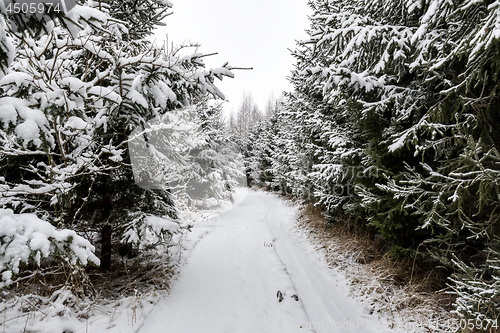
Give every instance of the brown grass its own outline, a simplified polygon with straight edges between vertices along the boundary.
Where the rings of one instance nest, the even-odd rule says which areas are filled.
[[[115,299],[140,293],[146,293],[153,290],[162,290],[169,291],[172,278],[175,274],[176,270],[176,265],[165,257],[159,257],[156,255],[141,255],[140,257],[129,259],[117,259],[109,272],[104,272],[97,270],[89,273],[93,285],[99,296],[108,299]]]
[[[440,266],[421,266],[415,258],[396,258],[389,252],[390,248],[390,244],[386,242],[379,236],[371,233],[347,216],[341,219],[343,223],[328,223],[322,214],[320,210],[312,205],[307,205],[301,209],[299,219],[299,225],[321,243],[329,243],[334,242],[339,252],[352,256],[356,263],[382,268],[392,276],[392,280],[401,285],[411,287],[413,291],[432,292],[437,292],[446,287],[446,275],[445,268]],[[442,295],[449,301],[450,297]]]
[[[300,208],[298,219],[298,226],[323,255],[329,266],[338,269],[344,273],[350,282],[351,293],[367,300],[365,306],[374,312],[383,313],[394,319],[394,323],[408,320],[419,323],[419,328],[424,332],[449,332],[456,331],[446,329],[447,323],[458,319],[449,313],[452,308],[453,299],[450,294],[446,293],[446,276],[439,266],[431,268],[418,266],[415,260],[409,259],[398,259],[389,253],[390,245],[347,217],[341,218],[342,223],[328,223],[319,209],[311,205],[307,205]]]
[[[146,253],[140,256],[130,259],[117,256],[113,259],[113,265],[109,271],[103,271],[96,267],[83,268],[76,266],[71,266],[63,262],[47,261],[43,262],[41,266],[32,265],[24,267],[22,273],[17,277],[16,282],[4,290],[0,296],[0,300],[4,302],[8,300],[25,295],[39,299],[49,299],[60,290],[69,290],[78,300],[102,303],[107,303],[128,296],[136,296],[158,291],[169,291],[172,278],[176,273],[177,267],[177,258],[170,257],[166,250],[164,255],[153,253]]]

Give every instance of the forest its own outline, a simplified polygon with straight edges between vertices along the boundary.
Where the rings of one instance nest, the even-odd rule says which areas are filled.
[[[259,121],[241,137],[251,183],[298,198],[322,208],[331,223],[340,224],[353,220],[375,236],[388,242],[393,255],[412,258],[422,267],[444,267],[452,293],[456,295],[455,312],[465,317],[496,319],[500,314],[500,156],[499,152],[500,134],[497,127],[500,121],[500,2],[466,1],[350,1],[310,0],[313,12],[308,40],[301,41],[293,52],[297,63],[290,77],[295,89],[271,109],[266,119]]]
[[[87,1],[77,4],[68,12],[50,10],[30,15],[2,5],[0,20],[0,125],[0,230],[1,244],[0,251],[1,287],[5,288],[34,277],[26,272],[40,266],[61,265],[85,275],[84,266],[96,267],[104,271],[112,271],[120,262],[117,255],[134,257],[170,240],[174,234],[181,232],[178,210],[194,191],[188,201],[202,201],[207,198],[218,200],[227,199],[238,178],[238,159],[231,147],[221,115],[221,105],[208,101],[224,97],[213,81],[234,76],[228,64],[209,70],[204,68],[203,53],[178,54],[190,44],[176,47],[157,46],[149,38],[169,13],[172,3],[162,0],[137,2],[107,1]]]
[[[460,317],[496,322],[500,314],[500,130],[500,0],[427,1],[413,0],[309,0],[312,11],[308,39],[299,41],[293,52],[296,62],[289,78],[295,88],[270,106],[265,117],[245,103],[227,125],[222,115],[223,95],[215,81],[234,77],[235,68],[226,63],[217,68],[205,69],[204,54],[184,52],[192,45],[157,46],[149,38],[168,15],[172,5],[168,0],[123,1],[119,0],[80,0],[66,13],[47,9],[41,16],[10,12],[6,2],[0,4],[0,289],[13,290],[43,267],[69,267],[85,283],[87,273],[94,271],[112,272],[120,256],[140,257],[184,231],[178,211],[229,199],[234,188],[244,183],[288,195],[320,208],[330,224],[353,223],[387,243],[392,256],[410,259],[425,270],[439,268],[454,299],[453,312]],[[134,147],[137,137],[145,139]]]

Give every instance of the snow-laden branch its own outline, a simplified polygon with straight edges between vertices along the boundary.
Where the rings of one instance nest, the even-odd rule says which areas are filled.
[[[91,245],[89,241],[80,236],[73,230],[62,229],[57,229],[49,223],[40,219],[35,214],[14,214],[12,210],[8,209],[0,209],[0,272],[2,275],[2,281],[0,281],[0,288],[11,284],[15,275],[19,273],[21,264],[33,263],[40,265],[43,259],[60,257],[65,261],[72,265],[80,264],[85,265],[91,263],[99,265],[99,260],[94,254],[95,248]]]

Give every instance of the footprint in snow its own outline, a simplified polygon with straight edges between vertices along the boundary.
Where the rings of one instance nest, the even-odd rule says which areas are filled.
[[[279,302],[282,302],[284,299],[285,294],[286,296],[286,292],[284,293],[278,290],[277,293],[277,298]],[[296,301],[300,300],[299,299],[299,297],[295,294],[291,295],[293,296],[289,296]]]

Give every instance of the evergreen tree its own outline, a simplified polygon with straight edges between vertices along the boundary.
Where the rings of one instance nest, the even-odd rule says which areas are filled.
[[[190,151],[190,170],[192,170],[186,184],[186,193],[194,202],[197,206],[211,206],[221,200],[232,199],[232,191],[239,186],[246,186],[243,162],[237,146],[229,140],[230,135],[229,130],[225,126],[222,116],[222,104],[218,103],[214,105],[210,105],[207,101],[198,104],[195,110],[200,123],[198,129],[201,139],[200,144]]]
[[[313,193],[306,198],[323,207],[331,220],[347,213],[361,222],[365,221],[388,241],[396,253],[415,256],[418,248],[426,260],[435,260],[456,272],[451,283],[458,296],[456,312],[461,315],[492,320],[498,317],[497,307],[486,305],[485,295],[493,296],[493,304],[497,304],[497,271],[499,225],[498,206],[500,198],[498,185],[499,173],[498,133],[494,129],[498,122],[499,26],[500,11],[497,3],[477,1],[431,2],[310,0],[313,11],[308,40],[301,42],[294,54],[298,62],[291,78],[295,90],[285,101],[284,110],[275,117],[276,125],[261,125],[253,131],[251,154],[252,170],[261,176],[268,168],[262,156],[270,157],[272,184],[281,184],[297,196],[305,198],[305,193]],[[487,290],[488,281],[496,282]]]
[[[41,218],[59,227],[85,232],[97,231],[100,235],[101,267],[107,270],[111,265],[111,250],[114,243],[130,239],[130,230],[141,230],[151,214],[163,216],[176,220],[176,214],[173,200],[166,188],[153,190],[143,189],[135,184],[127,145],[129,135],[137,128],[142,128],[152,119],[159,118],[171,110],[193,104],[210,94],[217,97],[224,96],[214,85],[214,79],[232,75],[229,66],[207,70],[203,69],[202,54],[180,57],[145,40],[159,21],[165,17],[171,4],[167,1],[124,2],[120,1],[89,1],[79,5],[66,15],[24,31],[14,31],[3,17],[1,23],[6,25],[7,36],[1,38],[2,52],[1,63],[7,74],[0,80],[0,141],[0,160],[1,168],[0,205],[20,213],[35,213]],[[155,231],[161,237],[176,229],[169,226]],[[136,23],[141,20],[150,20],[139,27]]]

